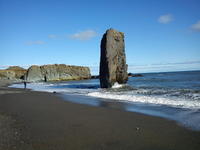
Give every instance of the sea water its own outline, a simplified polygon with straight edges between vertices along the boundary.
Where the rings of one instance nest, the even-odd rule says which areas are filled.
[[[64,99],[77,103],[85,104],[95,106],[99,106],[118,109],[122,109],[128,111],[137,112],[155,116],[163,117],[169,119],[174,120],[178,123],[194,130],[200,130],[200,71],[186,71],[184,72],[176,72],[154,73],[144,73],[142,77],[130,77],[126,85],[120,85],[116,83],[112,88],[108,89],[101,89],[100,84],[98,79],[85,80],[79,81],[58,82],[36,83],[30,83],[26,86],[33,90],[39,91],[54,92],[61,93]],[[23,88],[23,84],[15,84],[10,87]]]

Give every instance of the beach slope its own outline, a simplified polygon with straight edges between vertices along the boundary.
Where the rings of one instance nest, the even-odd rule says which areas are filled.
[[[8,134],[0,134],[0,150],[12,149],[29,150],[134,150],[147,150],[151,149],[156,150],[195,150],[200,149],[200,132],[189,130],[178,125],[175,122],[156,117],[149,116],[131,112],[127,112],[115,109],[110,109],[102,107],[94,107],[68,102],[61,99],[58,94],[31,91],[22,89],[0,88],[0,123],[4,128],[0,128],[0,133],[11,132]]]

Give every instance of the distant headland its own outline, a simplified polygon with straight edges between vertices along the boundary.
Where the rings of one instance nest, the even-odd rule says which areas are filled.
[[[44,65],[40,66],[34,65],[30,67],[27,69],[22,68],[18,66],[13,66],[8,68],[4,70],[0,70],[0,78],[1,80],[5,79],[8,80],[17,81],[19,82],[25,80],[29,82],[48,81],[54,81],[73,80],[90,79],[91,77],[90,71],[89,67],[78,66],[74,66],[62,64],[54,64],[50,65]]]

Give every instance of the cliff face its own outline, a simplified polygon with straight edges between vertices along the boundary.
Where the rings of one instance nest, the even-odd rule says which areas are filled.
[[[16,66],[12,66],[14,67],[9,67],[9,68],[4,70],[0,70],[0,79],[6,79],[15,80],[19,80],[24,78],[24,74],[25,75],[27,70],[23,68]]]
[[[25,74],[26,74],[27,70],[23,68],[17,66],[13,66],[11,67],[10,67],[7,69],[6,70],[15,72],[15,78],[18,79],[23,79]]]
[[[0,70],[0,80],[9,79],[7,80],[19,81],[25,79],[30,82],[43,81],[52,81],[71,80],[76,80],[87,79],[91,78],[90,69],[87,67],[75,66],[71,66],[63,64],[55,64],[53,65],[48,65],[38,66],[34,65],[28,68],[28,70],[22,68],[17,66],[9,67],[9,68],[4,70]]]
[[[0,70],[0,79],[14,79],[15,77],[15,72],[14,71],[4,70]]]
[[[67,65],[63,64],[55,64],[53,65],[33,66],[31,66],[28,70],[26,75],[27,79],[27,81],[33,82],[40,81],[53,81],[70,80],[76,80],[87,79],[91,78],[90,70],[88,67],[72,66]]]
[[[44,75],[42,73],[40,66],[32,65],[34,66],[29,67],[26,74],[26,80],[31,82],[38,81],[44,81]]]

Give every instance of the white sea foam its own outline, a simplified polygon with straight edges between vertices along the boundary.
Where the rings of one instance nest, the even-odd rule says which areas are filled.
[[[199,93],[189,93],[184,95],[186,97],[178,97],[169,95],[169,91],[167,92],[158,89],[154,91],[145,89],[135,90],[130,91],[126,92],[109,92],[105,90],[96,89],[90,88],[92,89],[86,88],[76,88],[67,87],[67,85],[72,85],[69,83],[28,83],[27,88],[37,91],[53,92],[64,93],[83,95],[95,97],[99,98],[110,99],[121,101],[124,101],[141,103],[161,105],[165,105],[178,108],[179,108],[200,109]],[[15,84],[10,86],[11,87],[20,88],[24,88],[24,84]],[[117,83],[116,83],[113,88],[120,88],[124,86]],[[65,87],[57,88],[60,86],[64,86]],[[178,95],[182,95],[183,94],[178,93]],[[187,94],[189,97],[189,99],[187,99]],[[161,95],[157,94],[161,92]],[[156,95],[151,95],[154,94]]]
[[[119,93],[109,92],[91,92],[93,93],[88,93],[88,96],[98,97],[99,98],[110,99],[123,101],[134,102],[145,103],[150,104],[165,105],[173,107],[182,108],[199,109],[200,109],[200,102],[194,100],[190,101],[182,99],[172,98],[167,97],[151,96],[138,95],[132,94],[125,94],[118,92]]]
[[[124,87],[124,84],[120,84],[117,82],[116,81],[112,87],[113,88],[120,88]]]
[[[72,94],[75,93],[81,95],[85,95],[89,93],[89,92],[93,92],[97,90],[95,89],[89,89],[85,88],[87,89],[77,88],[66,88],[68,87],[57,88],[60,86],[66,86],[71,84],[63,83],[47,83],[39,82],[37,83],[31,83],[27,84],[27,87],[28,89],[32,89],[34,91],[41,91],[48,92],[53,93],[51,92],[64,93],[68,93]],[[14,84],[8,87],[17,88],[24,88],[24,84]]]

